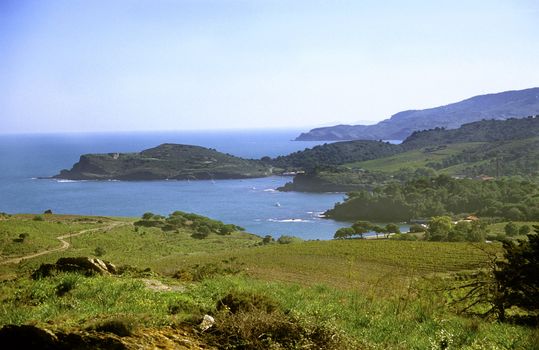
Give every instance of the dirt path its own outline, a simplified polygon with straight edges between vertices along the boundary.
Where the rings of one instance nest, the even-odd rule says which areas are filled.
[[[13,264],[17,264],[21,262],[21,261],[56,252],[65,250],[69,248],[71,244],[65,239],[67,239],[81,235],[87,233],[103,230],[107,230],[107,231],[119,226],[127,225],[129,223],[119,222],[114,222],[112,224],[96,228],[82,230],[75,233],[67,234],[56,237],[61,243],[60,247],[48,249],[43,251],[9,259],[1,262],[0,261],[0,265]]]

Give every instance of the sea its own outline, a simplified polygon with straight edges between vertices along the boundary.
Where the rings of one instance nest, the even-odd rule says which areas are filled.
[[[323,218],[323,212],[344,199],[345,193],[318,193],[278,192],[277,188],[292,180],[292,177],[278,176],[264,178],[235,180],[159,181],[78,181],[51,179],[42,179],[59,173],[60,169],[68,169],[79,160],[80,155],[91,153],[136,152],[166,143],[193,144],[211,148],[240,157],[257,159],[266,156],[275,157],[312,147],[325,142],[292,141],[301,130],[243,130],[237,131],[132,132],[120,133],[11,134],[0,134],[0,212],[13,213],[41,213],[50,208],[54,213],[71,214],[138,217],[147,212],[165,215],[177,210],[199,214],[244,227],[247,231],[261,236],[270,235],[276,238],[282,235],[296,236],[306,240],[330,240],[337,229],[351,224]]]

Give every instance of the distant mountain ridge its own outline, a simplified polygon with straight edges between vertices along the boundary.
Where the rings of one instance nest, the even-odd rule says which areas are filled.
[[[522,90],[508,91],[498,93],[475,96],[462,101],[438,107],[421,110],[409,110],[400,112],[374,125],[338,125],[313,129],[307,133],[303,133],[296,138],[297,141],[316,141],[325,140],[329,141],[344,140],[403,140],[415,131],[437,128],[455,129],[463,124],[488,119],[503,120],[511,118],[520,118],[530,115],[535,115],[539,113],[539,87]]]

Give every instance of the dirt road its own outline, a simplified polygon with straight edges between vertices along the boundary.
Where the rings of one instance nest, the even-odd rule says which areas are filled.
[[[88,233],[103,230],[110,230],[116,227],[125,225],[128,223],[120,222],[114,222],[112,224],[100,227],[89,229],[82,230],[75,233],[67,234],[56,237],[61,243],[61,247],[53,248],[39,252],[13,258],[0,262],[0,265],[13,264],[17,264],[24,260],[25,260],[48,254],[55,252],[66,250],[70,247],[70,243],[66,239]]]

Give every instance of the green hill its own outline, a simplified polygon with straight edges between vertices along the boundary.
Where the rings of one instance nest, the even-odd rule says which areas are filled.
[[[4,249],[0,259],[0,294],[2,303],[0,340],[16,339],[19,346],[34,342],[34,347],[75,348],[266,349],[424,349],[450,342],[452,347],[462,349],[495,348],[533,348],[537,332],[531,327],[466,316],[455,311],[450,305],[451,298],[442,292],[488,265],[490,255],[502,251],[499,244],[470,244],[443,242],[412,242],[385,240],[343,240],[261,244],[261,238],[240,231],[223,235],[215,231],[203,239],[195,239],[198,227],[217,224],[212,220],[176,212],[165,218],[148,214],[142,219],[52,215],[14,215],[0,216],[0,235]],[[43,263],[53,264],[60,258],[83,256],[92,257],[99,253],[99,258],[116,264],[117,272],[91,275],[73,271],[32,278],[31,273]],[[68,247],[14,263],[13,259],[62,247],[55,237],[67,235]],[[167,222],[177,218],[175,229],[167,232],[162,225],[134,224],[138,221]],[[213,316],[215,323],[205,330],[200,327],[205,315]],[[19,241],[20,233],[29,233],[23,241]]]
[[[162,144],[162,145],[136,153],[87,154],[81,156],[79,162],[75,164],[71,170],[63,170],[53,178],[80,180],[155,180],[174,179],[178,180],[193,179],[224,179],[251,178],[268,176],[272,174],[272,168],[260,161],[244,159],[199,146],[174,144]]]
[[[320,167],[324,167],[333,166],[358,161],[374,159],[395,154],[401,151],[400,147],[386,142],[376,141],[349,141],[347,142],[340,142],[321,145],[301,151],[295,152],[286,156],[281,156],[271,160],[271,164],[281,168],[297,168],[305,170],[311,170]]]
[[[415,132],[401,144],[395,145],[371,141],[355,141],[339,142],[320,146],[316,149],[293,153],[294,158],[285,157],[281,160],[299,159],[296,164],[310,165],[306,174],[295,176],[294,181],[282,188],[291,191],[350,191],[360,189],[371,189],[392,179],[404,181],[423,176],[431,176],[439,173],[464,177],[473,177],[482,175],[493,176],[515,176],[536,177],[539,173],[539,116],[531,117],[520,119],[496,120],[487,120],[466,124],[457,129],[449,130],[439,128]],[[369,145],[365,152],[359,146],[356,152],[347,151],[348,146],[355,145]],[[331,156],[329,163],[324,160]],[[364,160],[347,161],[351,159],[362,159]],[[287,164],[281,161],[282,166]]]

